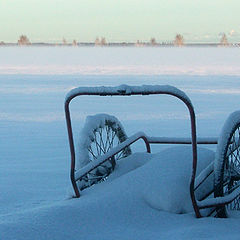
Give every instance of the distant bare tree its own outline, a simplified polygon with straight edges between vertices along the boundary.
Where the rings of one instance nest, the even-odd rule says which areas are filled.
[[[226,34],[224,33],[223,32],[222,37],[220,41],[220,45],[223,46],[228,46],[229,45]]]
[[[67,42],[65,38],[63,38],[62,41],[63,45],[67,45]]]
[[[107,44],[106,41],[105,37],[102,37],[101,40],[101,44],[102,46]]]
[[[99,46],[100,45],[100,41],[98,37],[95,39],[95,46]]]
[[[144,46],[144,43],[139,40],[137,40],[137,42],[135,44],[136,47],[140,47]]]
[[[95,40],[95,46],[102,46],[107,45],[107,43],[105,37],[103,37],[100,39],[97,37]]]
[[[29,40],[26,35],[22,35],[19,37],[18,44],[21,45],[30,45],[31,44]]]
[[[5,45],[4,41],[0,41],[0,45]]]
[[[156,42],[156,39],[155,38],[151,38],[150,40],[150,44],[154,46],[154,45],[158,44]]]
[[[182,35],[181,34],[177,34],[174,41],[174,45],[177,46],[183,46],[184,44],[184,39]]]
[[[72,45],[75,46],[77,46],[77,41],[75,40],[74,39]]]

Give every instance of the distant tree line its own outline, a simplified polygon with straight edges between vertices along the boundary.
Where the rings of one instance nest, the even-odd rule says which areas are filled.
[[[138,39],[134,45],[138,47],[144,46],[148,46],[167,45],[173,45],[179,47],[183,46],[185,45],[185,41],[183,35],[179,34],[176,34],[174,41],[166,43],[163,42],[159,44],[154,37],[150,38],[150,41],[148,42],[143,42],[139,40]],[[106,38],[104,37],[98,38],[100,37],[96,37],[95,41],[93,44],[96,46],[100,46],[113,45],[113,43],[107,43]],[[31,45],[31,43],[29,39],[26,35],[21,35],[18,40],[17,43],[19,45]],[[221,46],[229,46],[232,44],[229,44],[227,37],[225,33],[223,33],[222,32],[221,37],[219,44]],[[62,40],[62,43],[58,45],[67,45],[78,46],[79,44],[75,39],[71,42],[73,43],[67,43],[67,41],[64,37]],[[124,42],[122,43],[116,43],[119,45],[127,45],[130,43]],[[2,41],[0,41],[0,45],[4,45],[6,44]],[[42,43],[43,45],[45,44],[43,43]]]

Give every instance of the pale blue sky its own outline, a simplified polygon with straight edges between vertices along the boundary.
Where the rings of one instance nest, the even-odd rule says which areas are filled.
[[[0,40],[16,42],[20,34],[26,34],[32,42],[43,41],[61,41],[63,37],[70,42],[74,39],[78,41],[94,41],[97,36],[101,37],[104,36],[109,41],[132,41],[141,40],[146,41],[154,36],[159,42],[173,39],[176,33],[181,33],[187,41],[215,41],[220,38],[219,33],[224,32],[227,34],[229,40],[234,42],[236,41],[240,42],[240,19],[239,15],[240,7],[240,0],[0,0]]]

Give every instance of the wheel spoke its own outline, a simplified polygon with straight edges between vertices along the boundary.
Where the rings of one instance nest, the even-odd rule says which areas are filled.
[[[108,152],[106,150],[106,144],[104,143],[103,136],[103,131],[101,131],[100,140],[104,153]]]
[[[106,120],[106,115],[104,115],[105,120],[105,124],[102,125],[102,123],[99,125],[95,124],[95,128],[92,129],[89,135],[89,140],[90,144],[86,147],[90,161],[94,161],[96,159],[100,156],[103,155],[119,144],[121,142],[126,139],[124,131],[118,123],[118,121],[112,121],[112,117]],[[131,154],[130,148],[126,155],[125,148],[117,154],[110,158],[105,160],[102,164],[98,166],[93,170],[85,175],[80,181],[82,181],[80,189],[82,190],[92,185],[106,180],[109,175],[114,169],[116,164],[116,160]],[[93,123],[94,125],[94,120]],[[84,147],[86,146],[81,146]]]
[[[95,160],[97,157],[94,153],[91,146],[90,147],[89,145],[88,150],[92,155]]]
[[[117,154],[116,159],[117,160],[121,159],[123,157],[124,151],[126,149],[124,149],[119,153]]]
[[[105,141],[106,151],[108,151],[108,148],[111,140],[109,139],[111,139],[111,135],[112,135],[109,127],[107,125],[106,128],[106,140]]]
[[[108,152],[110,148],[110,137],[111,139],[110,135],[112,135],[112,134],[111,130],[109,126],[106,126],[106,136],[107,134],[105,143],[106,151],[107,152]]]
[[[95,145],[97,153],[97,155],[100,155],[100,153],[97,142],[96,133],[95,131],[94,136],[94,141],[93,141]]]
[[[114,133],[113,131],[111,142],[109,142],[109,145],[107,151],[108,151],[113,147],[114,139],[116,135],[115,131]]]
[[[97,150],[98,155],[101,155],[101,153],[105,153],[104,149],[102,147],[99,143],[99,141],[96,135],[95,134],[94,140]]]

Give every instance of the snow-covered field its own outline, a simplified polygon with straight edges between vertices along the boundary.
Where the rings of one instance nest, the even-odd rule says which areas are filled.
[[[1,161],[0,170],[1,193],[0,198],[0,239],[166,239],[239,239],[240,216],[234,216],[228,219],[203,218],[197,220],[192,212],[181,214],[174,213],[189,211],[188,186],[190,172],[188,148],[181,149],[177,162],[171,150],[166,150],[167,146],[155,146],[151,157],[135,155],[112,176],[109,181],[85,191],[80,199],[71,199],[72,190],[69,178],[70,157],[63,108],[65,96],[70,89],[80,86],[116,86],[122,84],[137,85],[148,84],[171,84],[184,91],[191,99],[196,111],[198,136],[218,136],[225,120],[230,113],[240,109],[240,48],[69,48],[0,48],[0,157]],[[76,141],[86,116],[102,112],[114,115],[122,122],[128,135],[141,131],[152,136],[167,136],[188,137],[190,133],[188,114],[184,105],[172,97],[166,96],[144,96],[138,97],[79,97],[71,105],[74,132]],[[118,178],[124,168],[136,165],[149,158],[149,163]],[[144,151],[144,146],[140,144],[135,146],[134,151]],[[210,146],[210,151],[202,150],[210,156],[216,147]]]

